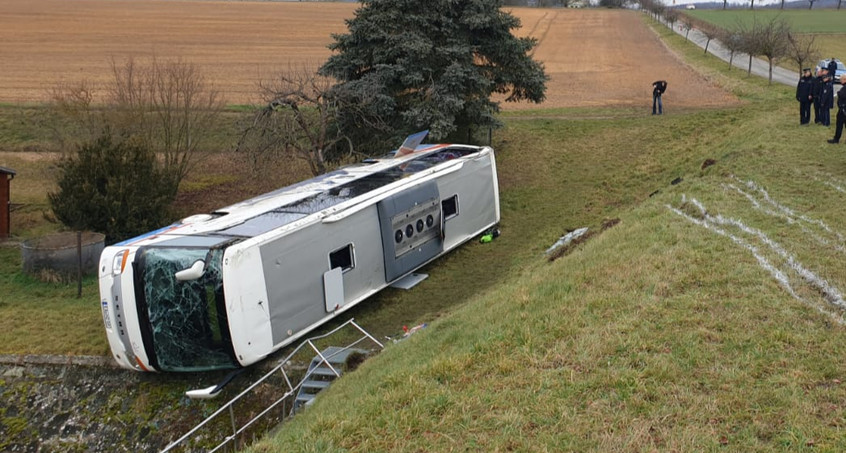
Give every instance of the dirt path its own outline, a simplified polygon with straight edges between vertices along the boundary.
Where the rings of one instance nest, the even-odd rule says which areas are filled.
[[[543,62],[551,79],[548,84],[548,100],[539,107],[585,107],[630,106],[651,104],[651,83],[662,78],[668,81],[668,90],[664,97],[665,106],[670,109],[677,107],[691,108],[727,105],[737,102],[736,98],[704,80],[698,73],[667,50],[655,33],[648,29],[637,12],[625,10],[607,10],[603,9],[571,10],[527,9],[516,10],[523,21],[523,32],[540,40],[533,56]],[[538,107],[530,104],[507,105],[507,110],[524,110]]]
[[[231,104],[254,101],[257,82],[290,65],[319,64],[329,56],[330,33],[345,33],[345,19],[352,17],[357,3],[300,2],[257,2],[114,0],[4,0],[0,20],[0,42],[4,43],[0,58],[0,102],[32,102],[46,99],[48,91],[60,82],[73,83],[85,79],[99,86],[110,80],[110,59],[133,57],[183,58],[200,66],[209,81],[213,82]],[[517,8],[512,11],[524,22],[518,34],[535,36],[540,42],[533,55],[544,63],[549,74],[548,99],[540,108],[643,105],[651,102],[651,82],[662,78],[670,81],[665,100],[667,107],[711,107],[737,102],[729,94],[703,82],[697,73],[670,54],[635,11]],[[539,108],[533,104],[503,104],[504,110],[521,110]]]

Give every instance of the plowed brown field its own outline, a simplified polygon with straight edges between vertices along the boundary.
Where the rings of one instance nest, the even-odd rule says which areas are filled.
[[[110,80],[110,60],[134,57],[181,58],[199,65],[205,75],[231,104],[256,101],[258,82],[291,65],[318,65],[329,56],[330,34],[346,32],[344,20],[353,16],[357,3],[299,2],[261,2],[118,0],[0,0],[0,102],[35,102],[47,99],[48,91],[60,82],[74,83],[84,79],[96,86]],[[716,106],[736,102],[732,96],[704,82],[692,69],[678,61],[643,23],[637,12],[605,10],[562,10],[518,8],[512,11],[524,21],[518,34],[535,36],[540,42],[533,55],[544,63],[551,78],[544,108],[590,106],[642,105],[651,103],[651,82],[663,78],[670,82],[665,104],[680,107]],[[537,108],[535,104],[503,104],[505,110]]]

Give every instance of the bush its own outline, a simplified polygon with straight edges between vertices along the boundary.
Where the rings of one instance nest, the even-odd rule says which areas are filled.
[[[92,143],[81,145],[74,154],[62,160],[59,165],[58,190],[48,194],[50,205],[57,219],[70,228],[77,230],[90,230],[103,233],[109,243],[126,239],[162,226],[170,221],[169,208],[176,194],[175,178],[162,170],[157,162],[155,154],[144,147],[134,143],[113,143],[110,133],[105,133]]]

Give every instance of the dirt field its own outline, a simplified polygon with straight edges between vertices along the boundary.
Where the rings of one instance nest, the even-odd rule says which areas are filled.
[[[45,100],[49,89],[61,81],[73,83],[84,79],[98,85],[110,80],[110,58],[155,56],[160,59],[180,57],[199,65],[206,76],[230,103],[249,103],[257,97],[256,83],[291,64],[317,66],[329,56],[330,33],[345,33],[344,19],[352,17],[357,3],[297,2],[225,2],[130,0],[0,0],[0,40],[3,44],[0,59],[0,102],[22,103]],[[670,81],[664,104],[676,107],[716,106],[734,102],[733,97],[703,82],[692,69],[679,62],[643,24],[637,12],[604,10],[563,10],[519,8],[512,11],[524,21],[520,35],[531,35],[541,40],[534,56],[545,63],[550,78],[547,101],[540,108],[650,104],[652,81],[661,78]],[[506,104],[504,110],[538,108],[533,104]]]

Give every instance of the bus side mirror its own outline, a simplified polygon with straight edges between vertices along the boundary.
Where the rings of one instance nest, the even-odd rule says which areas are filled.
[[[195,280],[199,278],[204,274],[205,262],[202,260],[198,260],[193,263],[191,267],[182,270],[175,273],[175,276],[178,281],[190,281]]]

